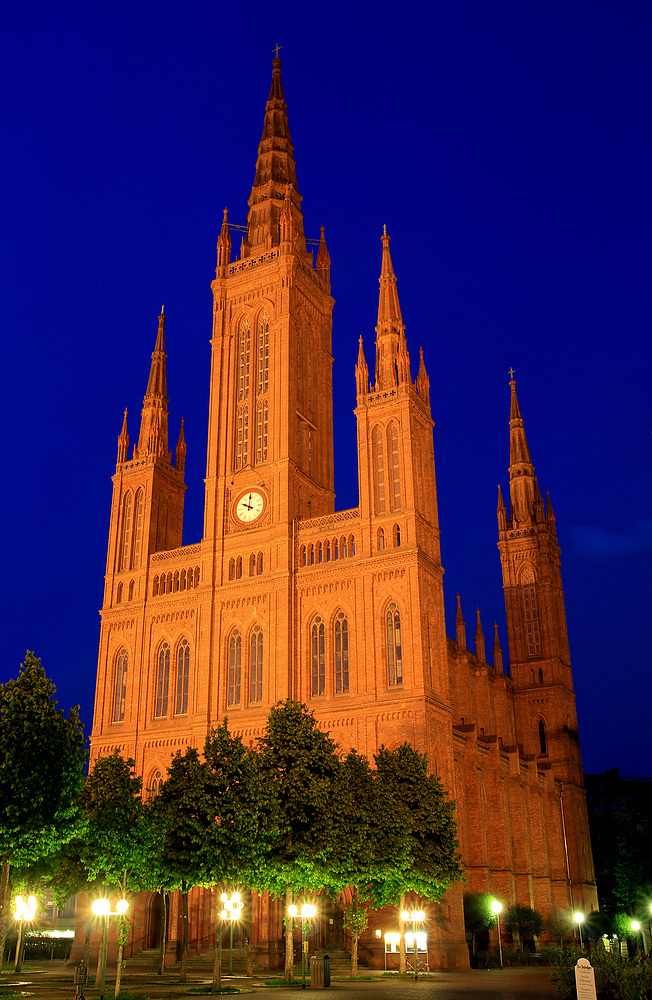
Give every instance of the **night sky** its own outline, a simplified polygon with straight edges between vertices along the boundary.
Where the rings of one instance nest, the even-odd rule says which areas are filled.
[[[187,445],[185,544],[201,538],[215,246],[225,205],[232,223],[244,224],[271,73],[272,48],[278,41],[308,237],[324,226],[332,264],[337,509],[357,505],[354,366],[361,332],[372,368],[383,223],[388,231],[414,373],[422,345],[431,382],[448,634],[454,634],[455,593],[461,592],[471,648],[478,605],[490,647],[494,620],[507,647],[496,521],[497,484],[508,485],[509,366],[516,370],[520,405],[541,490],[549,490],[557,519],[583,758],[587,772],[618,766],[624,774],[650,774],[652,492],[650,395],[652,6],[647,2],[585,2],[285,3],[31,3],[5,5],[0,28],[2,239],[0,311],[3,345],[3,464],[2,681],[16,675],[27,647],[40,655],[66,709],[77,702],[90,733],[111,490],[122,412],[128,406],[134,442],[161,305],[165,303],[172,441],[184,416]]]

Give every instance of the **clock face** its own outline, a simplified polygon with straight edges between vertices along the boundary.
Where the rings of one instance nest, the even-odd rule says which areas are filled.
[[[253,490],[242,495],[237,501],[235,507],[235,515],[238,520],[243,523],[251,523],[261,516],[265,507],[265,497],[259,491]]]

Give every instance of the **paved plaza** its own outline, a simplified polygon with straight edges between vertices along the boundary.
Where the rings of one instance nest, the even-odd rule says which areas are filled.
[[[411,998],[439,1000],[530,1000],[555,1000],[559,995],[550,984],[550,969],[512,969],[458,973],[435,973],[415,981],[396,977],[385,979],[378,973],[372,980],[334,981],[328,990],[307,988],[306,992],[340,1000],[407,1000]],[[73,971],[61,963],[30,963],[28,971],[18,977],[13,976],[11,969],[6,967],[0,981],[0,997],[6,992],[19,993],[27,1000],[32,997],[42,1000],[74,1000]],[[161,1000],[202,995],[195,992],[199,987],[210,982],[206,977],[193,975],[184,987],[178,982],[178,974],[167,973],[164,977],[151,976],[151,972],[130,974],[128,968],[123,980],[123,990],[133,996]],[[268,987],[259,976],[252,979],[223,977],[223,986],[234,986],[246,996],[254,994],[266,1000],[295,1000],[302,991],[300,987]],[[98,992],[92,986],[84,992],[88,1000],[98,1000]],[[109,980],[104,1000],[113,1000],[113,982]]]

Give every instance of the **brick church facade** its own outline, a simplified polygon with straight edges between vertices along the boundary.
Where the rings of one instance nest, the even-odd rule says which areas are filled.
[[[497,630],[490,664],[478,616],[474,652],[468,650],[459,602],[455,640],[446,637],[429,382],[422,354],[414,382],[386,231],[383,236],[374,368],[369,370],[361,337],[356,368],[359,507],[335,512],[330,265],[323,229],[315,258],[308,252],[279,60],[275,58],[243,244],[234,260],[226,210],[217,246],[203,539],[182,545],[185,447],[182,425],[173,460],[169,440],[164,317],[161,313],[137,441],[131,450],[126,415],[119,439],[111,514],[92,741],[92,760],[115,749],[135,759],[146,789],[154,795],[173,753],[191,744],[201,748],[208,729],[228,714],[230,728],[252,745],[263,732],[270,706],[289,697],[304,702],[345,752],[352,747],[371,757],[378,747],[408,741],[427,757],[458,806],[456,813],[467,884],[454,886],[443,900],[430,905],[429,958],[434,967],[467,966],[461,893],[490,890],[506,903],[519,900],[546,913],[556,908],[597,909],[554,513],[537,486],[513,379],[511,384],[509,504],[499,496],[498,525],[512,676],[504,672]],[[282,950],[282,903],[253,894],[253,942],[260,964],[279,964]],[[192,891],[190,942],[197,952],[213,946],[208,892]],[[144,896],[135,908],[130,951],[153,946],[153,902]],[[382,944],[367,931],[360,953],[382,966]],[[332,924],[324,915],[311,944],[332,947]],[[371,926],[396,930],[396,914],[385,911]],[[173,901],[170,950],[171,961],[180,929]]]

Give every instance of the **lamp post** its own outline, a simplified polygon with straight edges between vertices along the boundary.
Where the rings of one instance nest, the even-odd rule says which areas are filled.
[[[631,920],[631,927],[636,936],[640,930],[643,942],[643,946],[642,950],[644,955],[645,949],[643,931],[640,922],[636,920]]]
[[[582,924],[584,920],[584,915],[580,912],[576,912],[574,915],[574,919],[578,926],[580,939],[580,947],[583,948],[582,928]]]
[[[222,894],[221,900],[225,908],[221,911],[220,916],[222,920],[226,919],[230,921],[230,951],[229,974],[232,977],[233,943],[233,922],[238,920],[244,906],[239,892],[235,891],[229,898],[226,892]]]
[[[414,962],[414,979],[418,980],[418,945],[417,924],[424,920],[425,916],[425,912],[421,910],[414,910],[410,912],[405,910],[401,912],[401,919],[405,922],[411,922],[413,926],[413,940]]]
[[[294,904],[288,907],[288,913],[291,918],[300,917],[301,921],[302,960],[302,989],[305,989],[306,959],[306,955],[308,948],[308,942],[306,938],[306,922],[313,918],[317,914],[315,905],[303,903],[300,913]]]
[[[498,937],[500,961],[501,968],[503,968],[503,960],[501,936],[500,919],[500,913],[502,910],[502,905],[499,901],[494,899],[491,903],[491,908],[497,919]]]
[[[106,963],[107,954],[109,919],[112,916],[123,916],[126,912],[129,905],[126,899],[120,899],[116,905],[116,911],[111,911],[110,902],[107,898],[101,898],[93,901],[91,908],[95,915],[103,918],[102,937],[98,967],[96,978],[96,985],[99,990],[100,996],[100,1000],[103,1000],[105,989]]]
[[[23,948],[24,924],[33,920],[36,910],[36,898],[31,894],[26,903],[21,896],[16,896],[14,918],[17,922],[17,940],[14,964],[16,973],[21,972],[22,962],[22,957],[21,953]]]

